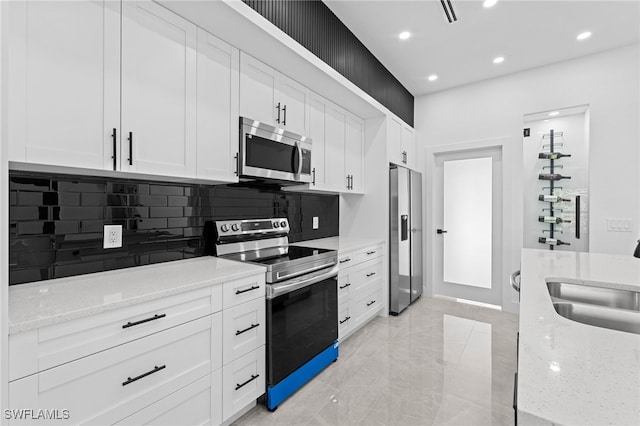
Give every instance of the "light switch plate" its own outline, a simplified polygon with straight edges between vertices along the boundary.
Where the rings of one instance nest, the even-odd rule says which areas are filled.
[[[607,231],[612,232],[632,232],[632,218],[607,218]]]
[[[122,247],[122,225],[104,225],[103,244],[103,249],[114,248],[118,248]]]
[[[313,217],[313,228],[314,230],[319,229],[319,217]]]

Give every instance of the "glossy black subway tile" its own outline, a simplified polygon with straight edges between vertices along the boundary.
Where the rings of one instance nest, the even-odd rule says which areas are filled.
[[[107,206],[105,209],[105,219],[125,219],[148,218],[149,216],[149,207],[118,207]]]
[[[183,217],[184,212],[182,207],[149,207],[149,217],[155,218],[156,217],[163,217],[167,218],[172,217],[176,218],[177,217]]]
[[[184,195],[184,189],[182,186],[164,185],[159,185],[151,184],[149,187],[149,193],[152,195],[167,195],[180,196]]]
[[[68,192],[74,192],[89,193],[93,192],[104,193],[106,190],[106,182],[101,182],[81,181],[81,179],[76,180],[58,180],[60,181],[52,180],[52,189],[59,191]]]
[[[49,190],[51,186],[51,182],[48,178],[32,176],[27,176],[19,174],[17,175],[10,175],[9,182],[9,186],[10,190],[16,190],[39,191],[43,192]]]
[[[134,206],[148,206],[146,207],[155,206],[167,206],[167,196],[163,195],[130,195],[129,198],[129,205]]]

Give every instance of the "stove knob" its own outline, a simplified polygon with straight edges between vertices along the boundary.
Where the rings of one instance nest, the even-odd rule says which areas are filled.
[[[274,228],[278,228],[280,226],[279,222],[275,221],[277,222],[273,222],[273,226]]]
[[[234,231],[238,231],[239,229],[239,225],[237,224],[233,224],[231,228]]]
[[[224,224],[223,224],[220,229],[223,232],[228,232],[229,228],[228,225]]]
[[[283,228],[287,227],[287,222],[285,221],[281,221],[280,224],[281,227]]]

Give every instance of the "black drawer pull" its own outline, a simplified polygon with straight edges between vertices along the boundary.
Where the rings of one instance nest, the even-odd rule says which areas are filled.
[[[113,128],[112,136],[113,152],[113,157],[112,155],[113,163],[113,170],[117,170],[117,129]]]
[[[367,306],[369,306],[373,305],[376,301],[374,300],[372,301],[368,303],[367,302]]]
[[[257,327],[259,327],[260,324],[258,323],[256,324],[251,324],[251,326],[245,329],[241,330],[237,330],[235,334],[237,336],[246,332]]]
[[[352,317],[348,316],[346,317],[345,318],[345,319],[341,321],[339,321],[339,324],[342,324],[349,320]]]
[[[339,289],[343,289],[348,287],[352,284],[348,283],[342,286],[339,286]]]
[[[368,251],[366,254],[369,255],[374,254],[377,252],[375,251]]]
[[[250,286],[252,287],[242,290],[238,290],[234,293],[237,295],[248,292],[253,290],[258,289],[261,287],[259,286]]]
[[[339,263],[343,263],[351,261],[351,259],[350,258],[346,258],[341,260],[340,259]]]
[[[123,329],[127,328],[155,320],[166,317],[166,314],[157,314],[152,317],[141,320],[134,322],[128,322],[127,324],[123,325],[122,326]]]
[[[166,364],[159,367],[155,366],[153,370],[149,371],[138,376],[133,378],[129,377],[128,377],[127,381],[123,382],[121,386],[125,386],[131,383],[150,375],[155,373],[161,370],[166,368]]]
[[[375,272],[370,272],[372,273],[369,273],[365,276],[370,277],[376,274]]]
[[[252,375],[250,379],[241,384],[237,384],[235,389],[236,391],[243,387],[252,381],[259,377],[259,374],[255,374],[257,375]]]

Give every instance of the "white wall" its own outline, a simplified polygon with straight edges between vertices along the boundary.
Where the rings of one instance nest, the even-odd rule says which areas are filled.
[[[504,176],[506,192],[511,192],[513,203],[511,210],[511,229],[504,230],[513,237],[505,261],[515,270],[519,267],[523,233],[522,204],[522,142],[523,116],[526,114],[581,105],[589,105],[590,111],[590,252],[631,254],[640,233],[640,105],[640,45],[637,44],[581,58],[427,95],[416,98],[415,124],[421,162],[427,166],[426,146],[461,144],[479,140],[507,137],[512,149],[506,150],[504,160],[510,163]],[[606,232],[606,218],[633,218],[632,233]],[[430,203],[432,194],[426,192],[426,202]]]
[[[3,44],[2,31],[0,31],[0,201],[0,237],[0,410],[8,406],[7,394],[8,388],[8,353],[7,349],[8,333],[8,229],[9,220],[8,215],[8,178],[7,141],[5,129],[3,125],[6,121],[6,101],[4,96],[6,85],[6,73],[4,73],[2,64],[6,62],[6,49]],[[0,27],[6,27],[7,19],[3,11],[4,6],[0,4]],[[5,420],[0,420],[3,425]]]

